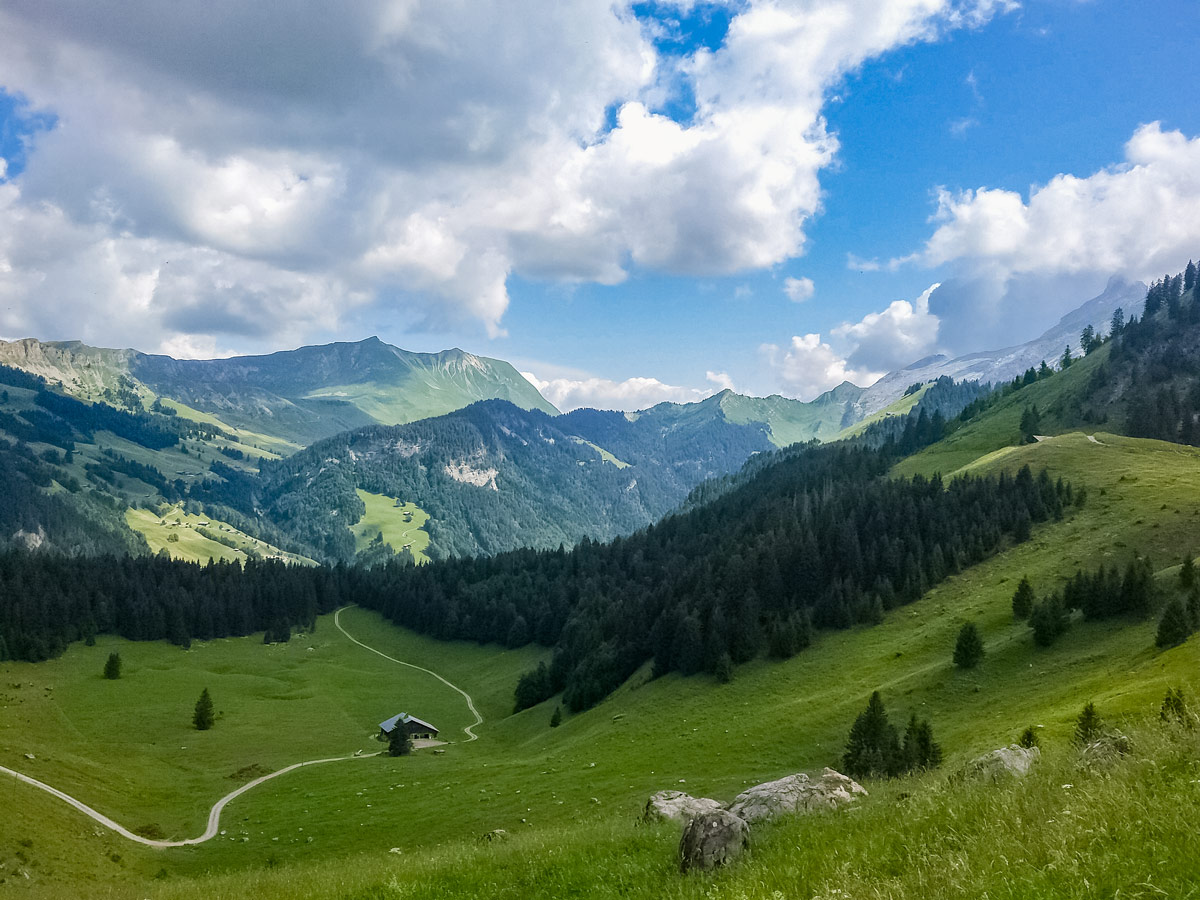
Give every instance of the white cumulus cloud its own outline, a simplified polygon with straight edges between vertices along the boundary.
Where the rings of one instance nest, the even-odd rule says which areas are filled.
[[[868,386],[889,372],[902,367],[933,351],[937,344],[940,324],[937,316],[930,312],[930,298],[941,285],[933,284],[914,301],[896,300],[881,312],[869,313],[857,322],[845,322],[831,329],[831,341],[825,341],[818,332],[794,337],[785,348],[768,343],[759,348],[785,395],[808,401],[847,380],[860,386]]]
[[[633,377],[620,381],[596,377],[573,378],[559,377],[544,380],[530,372],[521,372],[523,376],[538,389],[547,400],[564,412],[583,407],[601,409],[631,411],[644,409],[662,402],[689,403],[704,399],[715,392],[710,389],[698,389],[670,385],[652,377]],[[713,376],[728,379],[728,375],[709,373],[711,381]]]
[[[784,280],[784,292],[792,302],[800,303],[809,299],[814,295],[815,289],[814,283],[810,278],[804,277],[797,278],[789,277]]]
[[[949,265],[952,275],[943,291],[933,296],[935,310],[959,352],[1030,337],[1029,330],[1043,328],[1101,288],[1109,276],[1118,275],[1130,280],[1146,280],[1179,271],[1200,248],[1200,137],[1191,138],[1153,122],[1139,127],[1125,145],[1124,161],[1085,176],[1061,173],[1044,184],[1030,187],[1027,197],[1015,191],[984,187],[973,190],[939,192],[934,231],[920,252],[890,262],[891,267],[913,262],[930,266]],[[1023,323],[1023,332],[1011,330],[1014,320]]]
[[[724,274],[773,266],[804,252],[806,224],[821,208],[819,176],[838,151],[820,110],[844,74],[892,49],[980,23],[1011,5],[993,0],[754,0],[739,4],[721,47],[666,60],[656,52],[651,29],[628,2],[529,0],[518,15],[502,4],[446,0],[304,0],[288,6],[220,0],[201,5],[138,0],[109,4],[46,0],[0,6],[0,84],[57,123],[31,140],[26,169],[7,182],[0,234],[36,219],[45,248],[17,247],[0,257],[6,331],[161,345],[181,335],[279,346],[301,336],[336,331],[346,310],[383,302],[396,306],[413,326],[476,321],[493,334],[502,334],[510,275],[617,284],[632,265],[668,273]],[[683,80],[696,100],[694,114],[678,122],[659,112],[666,81]],[[167,263],[187,271],[167,278]],[[49,323],[46,307],[65,313]]]

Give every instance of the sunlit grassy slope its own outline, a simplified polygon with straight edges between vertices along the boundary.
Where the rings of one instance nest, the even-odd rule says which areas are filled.
[[[251,552],[263,557],[280,559],[299,564],[315,565],[315,561],[280,549],[244,533],[226,523],[208,516],[188,514],[177,505],[160,514],[151,510],[130,508],[126,511],[125,518],[130,528],[141,533],[145,538],[152,551],[156,553],[164,549],[174,558],[192,562],[206,563],[209,559],[245,561]],[[230,546],[202,534],[200,530],[220,536],[235,546]]]
[[[429,561],[426,553],[431,537],[424,527],[430,516],[414,504],[359,489],[355,492],[366,506],[365,514],[351,529],[355,536],[356,551],[364,549],[379,536],[397,552],[407,546],[418,563]]]
[[[0,827],[0,847],[24,837],[36,888],[49,892],[96,877],[118,896],[149,896],[144,887],[123,884],[165,870],[152,896],[373,897],[559,896],[702,897],[825,897],[1039,896],[1112,897],[1117,887],[1187,885],[1196,849],[1191,821],[1198,806],[1194,753],[1134,763],[1106,783],[1074,775],[1066,748],[1074,717],[1087,699],[1116,721],[1152,718],[1169,684],[1200,693],[1200,637],[1164,653],[1155,649],[1153,620],[1077,624],[1053,649],[1039,650],[1011,615],[1011,593],[1026,573],[1043,594],[1081,566],[1125,562],[1135,550],[1149,554],[1163,574],[1200,543],[1200,450],[1100,434],[1070,434],[988,455],[969,468],[983,473],[1030,464],[1087,490],[1085,505],[1034,531],[1033,539],[952,578],[874,627],[819,634],[813,646],[791,661],[748,663],[727,686],[702,677],[649,680],[644,671],[598,707],[548,728],[555,700],[509,717],[512,685],[538,654],[438,643],[414,637],[358,609],[342,614],[349,628],[368,644],[439,671],[474,695],[485,720],[480,740],[403,760],[361,760],[289,774],[234,802],[229,835],[202,847],[158,852],[121,844],[73,813],[19,785],[4,784],[17,812]],[[107,640],[44,665],[4,665],[5,704],[22,717],[0,733],[0,763],[43,777],[131,824],[158,823],[169,833],[197,833],[209,803],[234,784],[226,775],[254,762],[269,767],[367,745],[376,710],[416,698],[385,662],[348,643],[322,619],[316,635],[277,649],[245,639],[179,649]],[[876,688],[897,721],[914,711],[930,718],[952,769],[979,752],[1011,742],[1026,725],[1037,725],[1050,755],[1045,775],[1025,785],[985,792],[930,782],[877,784],[859,812],[760,831],[753,862],[713,879],[679,879],[671,867],[675,830],[634,827],[636,811],[654,789],[674,788],[727,800],[749,784],[838,762],[849,725]],[[955,634],[966,619],[979,624],[988,653],[979,669],[963,674],[950,665]],[[99,670],[110,648],[155,659],[153,679],[102,682]],[[202,737],[186,727],[194,697],[207,683],[225,716]],[[433,722],[449,732],[470,721],[460,697],[428,694]],[[950,473],[946,455],[929,454],[901,467]],[[500,827],[514,836],[508,844],[479,846],[477,836]],[[1080,875],[1093,866],[1098,874],[1081,888]],[[1138,838],[1159,849],[1130,852]]]

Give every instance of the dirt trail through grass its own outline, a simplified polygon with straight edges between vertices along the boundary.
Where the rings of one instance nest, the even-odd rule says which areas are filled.
[[[477,736],[472,729],[482,724],[484,720],[475,707],[473,700],[469,694],[434,671],[396,659],[356,639],[343,628],[340,622],[340,613],[350,606],[346,606],[337,610],[334,615],[334,624],[348,639],[359,646],[392,662],[429,674],[461,695],[465,700],[470,711],[475,717],[476,721],[463,729],[467,736],[467,742],[477,740]]]
[[[200,837],[175,841],[149,839],[135,833],[71,796],[38,780],[0,765],[0,771],[30,785],[45,791],[67,803],[125,838],[144,845],[157,848],[170,848],[204,843],[218,834],[220,826],[220,814],[228,803],[245,792],[269,780],[301,767],[354,759],[369,758],[378,754],[354,755],[307,761],[293,764],[253,780],[229,793],[215,804],[210,811],[207,828]]]
[[[11,776],[24,783],[47,792],[125,838],[143,845],[156,848],[169,848],[200,844],[212,839],[219,833],[221,813],[227,804],[242,794],[267,781],[299,768],[346,760],[369,758],[380,754],[364,754],[360,752],[351,755],[306,761],[293,764],[252,780],[226,795],[216,802],[210,811],[206,830],[199,837],[175,841],[151,839],[135,833],[72,796],[30,776],[0,765],[0,773]],[[347,606],[335,611],[334,622],[339,631],[353,643],[392,662],[429,674],[461,695],[476,720],[472,725],[464,727],[468,742],[476,740],[477,736],[472,729],[483,723],[483,718],[478,712],[470,695],[434,671],[396,659],[358,640],[343,628],[340,622],[340,614]]]

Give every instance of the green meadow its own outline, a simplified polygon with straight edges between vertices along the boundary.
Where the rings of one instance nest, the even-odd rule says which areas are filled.
[[[165,550],[174,558],[192,562],[206,563],[210,559],[228,561],[245,561],[251,552],[263,557],[283,559],[298,564],[315,565],[314,560],[282,550],[249,535],[222,521],[210,517],[186,513],[178,504],[161,512],[132,508],[126,510],[125,518],[130,528],[142,534],[153,552]],[[230,542],[233,546],[211,538],[202,533],[200,529]]]
[[[931,452],[901,463],[902,471],[991,472],[1029,464],[1086,489],[1086,501],[1020,544],[948,580],[875,626],[818,634],[813,646],[787,662],[759,660],[738,668],[732,683],[641,672],[601,705],[548,727],[555,700],[511,716],[515,680],[546,652],[441,643],[407,633],[358,608],[341,613],[353,636],[389,655],[436,671],[471,694],[485,720],[474,743],[461,740],[472,718],[460,696],[437,681],[356,647],[323,616],[314,632],[270,647],[253,638],[194,643],[191,650],[105,638],[48,663],[0,665],[0,762],[57,786],[132,828],[150,825],[171,838],[199,834],[211,803],[251,776],[299,761],[376,750],[375,723],[402,709],[433,722],[453,744],[406,758],[351,759],[289,773],[234,800],[221,823],[228,833],[200,846],[154,851],[117,838],[59,801],[10,779],[0,782],[13,812],[0,827],[3,872],[20,871],[22,896],[57,896],[83,883],[95,897],[729,897],[1030,897],[1180,896],[1196,876],[1195,814],[1200,808],[1195,743],[1165,738],[1150,725],[1168,685],[1200,696],[1200,637],[1165,652],[1155,648],[1153,619],[1076,624],[1053,648],[1037,649],[1025,624],[1012,622],[1011,596],[1024,574],[1043,595],[1080,567],[1124,563],[1134,551],[1149,554],[1165,585],[1200,540],[1200,451],[1153,441],[1073,433],[989,454],[968,466]],[[727,801],[750,784],[838,763],[849,726],[876,688],[899,725],[914,711],[930,719],[947,756],[942,773],[867,785],[872,794],[857,810],[760,829],[751,861],[715,876],[681,878],[673,869],[677,828],[637,826],[637,813],[650,792],[671,787]],[[1107,719],[1139,734],[1134,755],[1108,776],[1078,774],[1068,743],[1075,717],[1089,698]],[[945,775],[979,753],[1011,742],[1031,724],[1047,749],[1044,769],[1020,785],[953,785]],[[956,632],[968,620],[978,623],[987,652],[979,669],[961,673],[950,664]],[[217,725],[203,734],[189,727],[192,704],[206,685],[217,703]],[[105,657],[116,648],[125,660],[125,677],[113,683],[100,678]],[[497,828],[510,839],[486,845],[478,837]]]
[[[357,489],[357,494],[367,508],[363,517],[350,528],[354,532],[356,552],[364,549],[379,536],[397,552],[407,545],[418,563],[428,562],[426,553],[431,537],[424,527],[429,518],[428,514],[412,503]]]

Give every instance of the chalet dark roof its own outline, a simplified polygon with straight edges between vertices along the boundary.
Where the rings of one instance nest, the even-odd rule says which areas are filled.
[[[405,724],[414,723],[427,729],[431,732],[436,733],[439,731],[436,727],[426,722],[406,713],[401,713],[382,722],[379,726],[385,734],[390,734],[397,724],[401,722]]]

